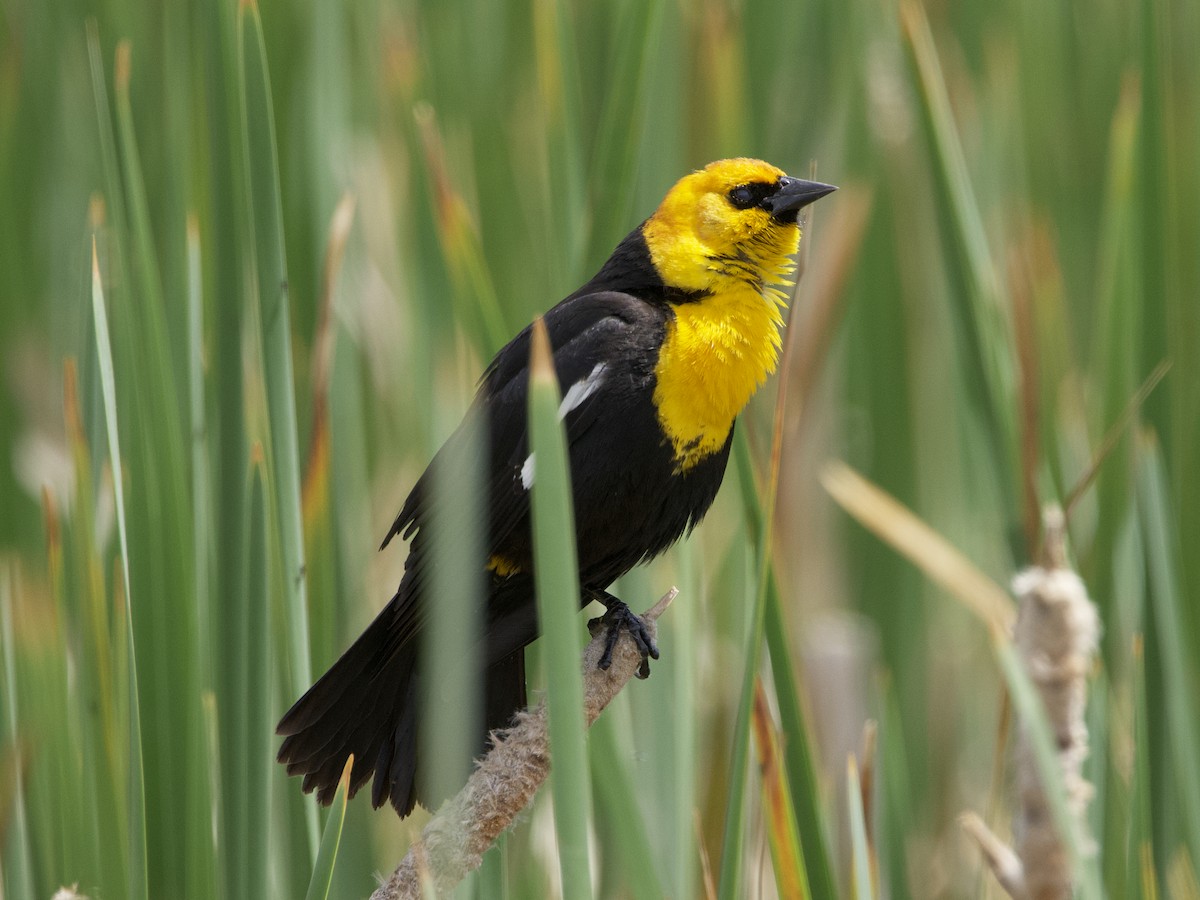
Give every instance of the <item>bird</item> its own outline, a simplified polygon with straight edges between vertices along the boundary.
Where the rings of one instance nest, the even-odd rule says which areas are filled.
[[[559,410],[568,450],[582,607],[597,599],[606,607],[607,646],[599,665],[607,668],[618,633],[627,629],[643,654],[642,677],[658,650],[639,617],[607,590],[618,577],[669,548],[699,523],[714,501],[726,470],[736,419],[777,365],[789,281],[801,235],[800,210],[837,188],[795,177],[760,159],[735,158],[716,161],[679,179],[651,215],[622,240],[592,278],[543,315],[563,399]],[[439,800],[422,782],[420,689],[423,610],[438,599],[428,595],[432,472],[454,447],[456,431],[417,480],[382,542],[381,549],[397,537],[411,539],[399,588],[368,627],[280,720],[278,761],[325,805],[332,801],[349,754],[355,755],[350,777],[351,796],[370,780],[373,807],[389,802],[401,817]],[[474,663],[483,701],[478,730],[478,750],[526,704],[524,648],[539,636],[533,570],[530,491],[537,476],[526,427],[531,327],[527,327],[498,352],[482,375],[471,410],[485,426],[487,438],[482,456],[484,557],[463,561],[482,570],[481,647]]]

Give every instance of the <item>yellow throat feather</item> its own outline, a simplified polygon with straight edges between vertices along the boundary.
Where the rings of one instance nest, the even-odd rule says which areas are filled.
[[[727,191],[742,183],[777,180],[784,172],[758,160],[724,160],[680,180],[643,228],[652,259],[666,285],[700,298],[671,304],[675,316],[669,323],[656,367],[657,383],[653,399],[661,426],[673,446],[677,471],[684,472],[724,446],[735,418],[776,367],[781,340],[780,334],[793,260],[801,234],[798,225],[776,220],[762,209],[735,210],[727,201]]]

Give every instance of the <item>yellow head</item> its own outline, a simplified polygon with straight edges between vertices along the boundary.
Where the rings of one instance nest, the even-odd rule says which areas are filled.
[[[783,281],[792,268],[791,258],[798,246],[800,231],[797,218],[800,209],[835,189],[831,186],[792,178],[776,167],[758,159],[738,158],[716,161],[678,181],[642,229],[653,263],[667,286],[690,292],[716,293],[748,285],[759,291]]]

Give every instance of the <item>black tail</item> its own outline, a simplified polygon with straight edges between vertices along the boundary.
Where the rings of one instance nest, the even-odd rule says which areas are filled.
[[[320,804],[331,804],[348,755],[355,754],[349,793],[354,794],[373,776],[372,803],[377,808],[388,800],[401,817],[408,815],[418,801],[427,806],[444,798],[427,796],[419,780],[418,648],[420,644],[413,607],[403,587],[333,666],[292,706],[277,726],[277,733],[285,736],[277,760],[287,766],[288,775],[303,775],[303,791],[316,791]],[[505,727],[526,701],[523,648],[489,665],[483,673],[484,714],[478,748],[483,751],[489,730]]]
[[[417,755],[416,696],[417,643],[405,621],[412,618],[398,593],[345,653],[286,713],[277,727],[277,733],[285,736],[277,757],[291,775],[304,775],[303,791],[316,791],[319,802],[326,806],[332,801],[347,757],[355,754],[350,786],[353,795],[374,775],[373,802],[377,807],[388,797],[400,815],[408,815],[416,801],[415,782]]]

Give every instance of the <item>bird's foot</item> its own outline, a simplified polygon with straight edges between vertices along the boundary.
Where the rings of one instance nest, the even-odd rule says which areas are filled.
[[[656,644],[645,622],[623,602],[608,595],[600,599],[608,606],[605,614],[588,622],[589,630],[595,635],[600,629],[606,629],[606,639],[604,651],[598,663],[598,667],[603,670],[610,669],[613,652],[622,629],[626,630],[633,639],[642,656],[642,660],[637,672],[637,677],[644,679],[650,677],[649,658],[658,659],[660,655]]]

